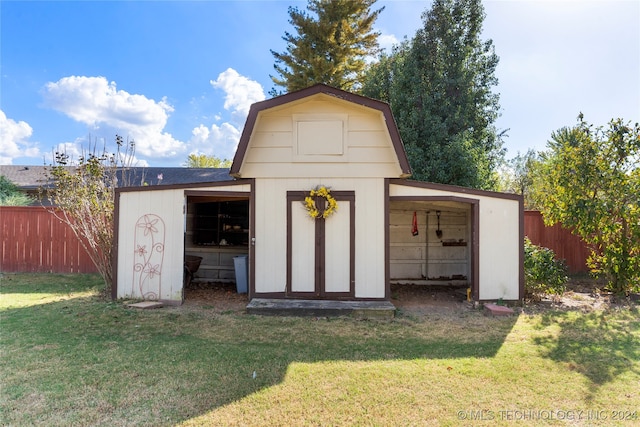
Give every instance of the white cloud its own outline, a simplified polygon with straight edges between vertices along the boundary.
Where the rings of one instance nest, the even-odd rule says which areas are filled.
[[[261,101],[265,99],[264,91],[262,87],[259,83],[239,74],[236,70],[229,68],[220,74],[216,80],[211,80],[210,83],[214,88],[221,89],[225,92],[225,97],[224,108],[232,112],[233,117],[244,120],[248,114],[250,107],[253,103]]]
[[[34,157],[40,154],[38,147],[35,147],[33,143],[28,140],[31,136],[33,131],[30,125],[24,121],[16,121],[6,117],[6,114],[0,109],[0,164],[12,164],[13,158],[20,157]]]
[[[135,140],[137,153],[151,157],[165,157],[172,156],[184,151],[184,143],[175,139],[171,134],[162,131],[173,108],[164,98],[158,102],[143,95],[129,93],[122,90],[117,90],[115,82],[109,83],[105,77],[68,76],[56,82],[50,82],[45,85],[44,91],[45,105],[63,113],[69,117],[88,126],[94,131],[100,130],[100,134],[109,135],[120,134]]]
[[[224,109],[231,113],[231,120],[218,124],[213,124],[209,126],[202,124],[192,130],[192,137],[188,143],[192,153],[197,153],[214,156],[224,159],[233,159],[241,134],[241,128],[244,124],[251,105],[265,99],[265,92],[259,83],[239,74],[236,70],[229,68],[227,70],[219,74],[216,80],[211,80],[210,85],[225,92],[224,103]],[[217,114],[213,118],[218,121],[223,120],[223,115]]]
[[[381,48],[388,53],[391,53],[392,51],[393,46],[399,44],[399,41],[395,35],[391,34],[382,34],[378,37],[378,41],[380,48]]]
[[[192,132],[193,135],[189,144],[193,153],[199,153],[224,159],[232,159],[234,155],[241,133],[241,131],[229,123],[223,123],[219,126],[213,125],[209,128],[203,125],[194,128]]]

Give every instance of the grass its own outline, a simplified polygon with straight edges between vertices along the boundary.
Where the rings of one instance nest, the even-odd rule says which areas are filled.
[[[506,318],[490,318],[477,311],[448,315],[400,316],[391,321],[367,321],[344,318],[326,319],[252,316],[239,313],[216,311],[215,307],[183,307],[141,311],[99,298],[100,278],[92,275],[0,275],[0,425],[196,426],[231,425],[479,425],[547,424],[552,425],[633,425],[640,422],[640,314],[637,306],[584,313],[577,311],[552,311]],[[633,420],[615,420],[622,416]]]

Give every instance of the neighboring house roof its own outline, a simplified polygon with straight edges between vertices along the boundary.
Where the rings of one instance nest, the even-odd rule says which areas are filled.
[[[42,166],[24,166],[4,165],[0,165],[0,175],[5,177],[23,190],[27,191],[31,190],[35,190],[46,184],[45,179],[45,168]]]
[[[175,167],[135,167],[129,169],[129,174],[126,183],[122,186],[168,185],[226,181],[234,180],[229,174],[229,168],[197,168]],[[4,176],[25,191],[32,191],[46,185],[46,170],[49,166],[34,166],[0,165],[0,175]]]
[[[121,185],[128,187],[134,186],[155,185],[170,185],[230,181],[235,179],[229,173],[229,168],[197,168],[175,167],[171,168],[161,167],[138,167],[129,169],[129,174],[126,185]]]
[[[252,104],[250,109],[249,114],[234,157],[230,172],[231,176],[240,177],[240,172],[259,113],[265,110],[277,107],[315,95],[322,94],[380,111],[383,115],[402,173],[407,177],[411,175],[411,171],[406,152],[390,108],[389,104],[381,101],[348,92],[322,84],[316,85],[297,91]]]

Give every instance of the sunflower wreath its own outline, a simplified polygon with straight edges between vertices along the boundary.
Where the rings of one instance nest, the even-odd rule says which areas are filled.
[[[319,186],[309,192],[309,195],[305,197],[303,204],[307,211],[309,216],[314,219],[323,218],[325,219],[336,212],[338,205],[336,199],[332,197],[328,188],[324,186]],[[325,207],[323,211],[319,210],[315,202],[315,197],[323,197],[326,201]]]

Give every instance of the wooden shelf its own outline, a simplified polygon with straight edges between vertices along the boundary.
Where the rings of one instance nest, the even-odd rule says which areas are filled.
[[[467,246],[467,242],[442,242],[442,246],[446,246],[453,247],[453,246],[458,247],[463,246]]]
[[[221,248],[232,247],[247,247],[249,243],[249,236],[248,229],[249,225],[248,210],[248,201],[222,201],[218,202],[212,202],[196,203],[192,220],[193,227],[190,231],[191,240],[196,247],[217,247]],[[229,244],[219,245],[222,240]]]

